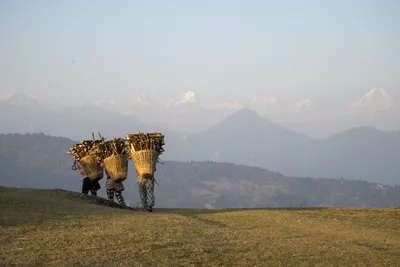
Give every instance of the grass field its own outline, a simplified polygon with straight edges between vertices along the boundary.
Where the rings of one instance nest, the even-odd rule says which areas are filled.
[[[267,210],[216,211],[206,210],[175,210],[157,209],[152,213],[114,208],[99,204],[93,197],[84,197],[70,192],[55,190],[21,189],[0,187],[0,266],[400,266],[400,209],[359,209]]]

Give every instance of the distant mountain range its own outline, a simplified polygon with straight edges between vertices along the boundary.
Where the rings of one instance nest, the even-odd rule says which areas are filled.
[[[10,133],[43,132],[56,136],[64,136],[77,140],[91,138],[91,132],[100,132],[104,137],[124,136],[131,132],[161,130],[166,134],[166,152],[163,160],[188,161],[192,160],[201,161],[215,161],[235,163],[261,167],[292,176],[301,176],[356,179],[387,184],[400,184],[400,131],[394,132],[383,132],[372,128],[362,127],[351,129],[324,139],[314,139],[283,127],[266,119],[249,109],[244,109],[234,113],[205,130],[201,132],[188,134],[169,131],[161,127],[159,128],[148,126],[135,116],[125,116],[105,110],[93,105],[85,105],[73,107],[60,107],[56,109],[51,109],[41,105],[31,98],[21,95],[17,95],[5,101],[0,102],[0,120],[2,133]]]
[[[33,99],[24,95],[16,95],[5,101],[0,102],[0,121],[2,126],[1,131],[3,133],[15,132],[15,133],[38,132],[43,132],[57,136],[67,136],[75,139],[90,138],[92,132],[100,132],[106,135],[118,135],[122,133],[127,133],[133,129],[136,130],[144,128],[144,124],[138,119],[132,116],[128,117],[102,109],[93,105],[71,106],[61,107],[54,109],[41,105]]]
[[[173,150],[171,158],[180,161],[188,159],[201,161],[210,160],[257,166],[280,172],[286,175],[295,176],[301,176],[355,179],[388,184],[400,184],[400,132],[384,132],[371,128],[355,128],[325,139],[316,140],[284,128],[261,117],[249,109],[244,109],[232,115],[205,131],[188,137],[181,145]]]
[[[278,173],[259,168],[227,163],[208,162],[179,162],[165,161],[165,164],[158,164],[156,175],[156,206],[174,208],[239,208],[262,207],[308,207],[329,206],[352,207],[392,207],[400,205],[400,186],[389,186],[377,183],[371,183],[360,181],[351,181],[344,179],[319,179],[287,177]],[[75,142],[66,138],[48,136],[43,134],[10,134],[6,135],[0,134],[0,168],[2,172],[0,179],[0,186],[47,188],[61,188],[69,190],[80,191],[82,178],[78,172],[71,170],[73,158],[66,154],[66,149]],[[129,162],[128,178],[124,183],[126,189],[124,194],[129,203],[140,203],[133,164]],[[105,179],[101,179],[100,183],[102,187],[98,195],[105,197],[104,187]],[[302,136],[295,136],[294,141]]]

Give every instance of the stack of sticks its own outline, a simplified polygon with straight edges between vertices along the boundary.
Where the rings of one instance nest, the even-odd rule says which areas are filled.
[[[109,157],[121,154],[129,154],[129,150],[124,139],[120,138],[115,138],[113,139],[108,141],[104,141],[96,144],[89,152],[91,155],[95,155],[97,159],[99,162],[103,162],[104,159]]]
[[[100,139],[99,140],[95,140],[94,135],[92,132],[92,136],[93,140],[84,140],[77,144],[71,146],[68,152],[67,153],[73,155],[74,159],[78,161],[88,155],[91,154],[91,150],[98,145],[104,142],[104,138],[99,134]]]
[[[153,150],[157,152],[160,156],[164,151],[164,147],[165,143],[163,134],[159,132],[147,133],[140,133],[140,132],[137,134],[131,134],[127,135],[127,139],[128,145],[132,153],[142,150]]]

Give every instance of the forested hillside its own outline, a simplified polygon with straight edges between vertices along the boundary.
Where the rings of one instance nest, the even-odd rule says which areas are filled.
[[[340,206],[363,207],[391,207],[400,205],[400,186],[394,187],[361,181],[353,181],[338,179],[322,179],[286,177],[281,174],[254,167],[226,163],[206,162],[172,162],[168,161],[158,166],[156,174],[156,206],[163,207],[224,208],[259,207]],[[62,188],[71,190],[80,191],[81,179],[79,173],[71,170],[73,158],[65,152],[74,141],[60,137],[53,137],[42,134],[9,134],[0,136],[0,166],[2,173],[0,180],[0,185],[7,186],[45,188]],[[124,194],[130,202],[139,203],[138,190],[132,162],[129,162],[129,176],[125,183],[126,190]],[[100,195],[105,196],[104,189],[105,179],[100,181],[102,187]]]

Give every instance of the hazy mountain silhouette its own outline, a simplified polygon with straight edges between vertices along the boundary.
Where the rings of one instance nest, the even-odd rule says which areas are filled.
[[[139,119],[133,116],[125,116],[102,109],[102,108],[91,105],[70,106],[60,107],[56,109],[52,109],[42,105],[32,98],[25,95],[16,95],[0,102],[0,121],[2,133],[13,133],[42,132],[58,136],[67,136],[75,139],[86,138],[90,138],[91,132],[100,132],[106,136],[113,136],[124,135],[130,132],[141,130],[146,131],[148,127],[143,124]]]
[[[148,126],[135,116],[124,116],[93,105],[85,105],[70,107],[59,107],[55,109],[51,109],[24,95],[17,95],[0,102],[0,120],[2,133],[10,133],[42,132],[57,136],[65,136],[76,140],[91,138],[91,132],[101,132],[107,139],[116,136],[124,136],[130,132],[159,130],[164,132],[166,136],[166,152],[163,159],[180,161],[195,160],[199,161],[210,160],[257,166],[280,172],[286,175],[297,176],[325,177],[355,179],[393,184],[399,184],[400,163],[399,132],[383,132],[375,129],[363,127],[352,129],[325,139],[313,139],[283,127],[260,116],[256,113],[249,109],[244,109],[232,114],[206,130],[198,133],[183,135],[186,131],[183,127],[181,133],[166,130],[162,127]],[[168,120],[168,114],[158,113],[159,118]],[[194,112],[187,115],[195,121],[196,117]]]
[[[284,128],[259,116],[254,112],[248,109],[244,109],[233,114],[207,130],[189,137],[180,148],[177,148],[173,160],[211,160],[258,166],[280,172],[286,175],[298,176],[325,177],[355,179],[392,184],[400,184],[399,172],[400,174],[400,132],[384,132],[371,128],[356,128],[325,139],[313,139]]]
[[[395,187],[359,181],[351,181],[340,179],[321,179],[285,177],[281,174],[254,167],[226,163],[204,162],[174,162],[166,161],[164,165],[158,164],[156,175],[157,184],[156,189],[156,207],[185,208],[203,208],[207,207],[222,208],[266,207],[335,206],[362,207],[392,207],[400,205],[400,186]],[[65,152],[74,141],[65,138],[48,136],[43,134],[10,134],[0,136],[0,167],[2,171],[0,178],[0,186],[47,188],[59,188],[80,191],[81,179],[79,172],[71,170],[73,158]],[[124,195],[128,201],[140,203],[133,162],[129,162],[128,178],[124,183],[126,189]],[[100,183],[102,187],[98,195],[105,197],[104,187],[105,179],[101,179]]]
[[[270,151],[284,150],[292,153],[286,153],[292,157],[305,145],[313,140],[304,135],[298,134],[282,127],[259,116],[253,111],[249,109],[243,109],[229,116],[217,124],[200,133],[189,136],[184,143],[174,159],[181,160],[189,159],[194,160],[208,160],[234,162],[233,163],[265,166],[274,162],[282,160]]]

